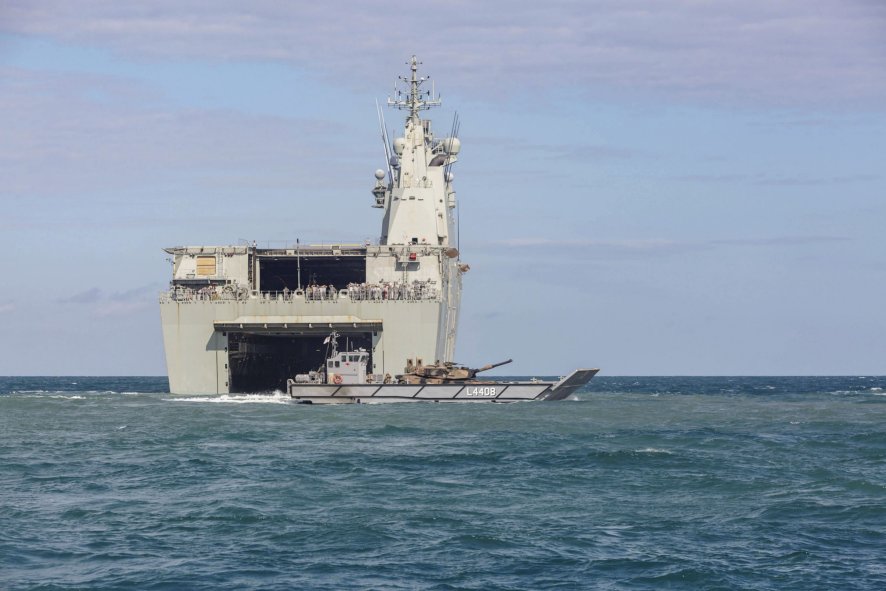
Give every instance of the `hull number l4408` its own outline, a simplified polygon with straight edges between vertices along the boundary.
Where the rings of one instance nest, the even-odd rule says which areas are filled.
[[[466,391],[466,396],[489,397],[494,397],[496,394],[496,388],[487,386],[483,387],[473,386],[475,387],[468,387]]]

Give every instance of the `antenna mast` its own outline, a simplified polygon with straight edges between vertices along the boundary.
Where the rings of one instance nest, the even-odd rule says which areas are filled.
[[[392,106],[404,110],[410,110],[409,119],[419,119],[418,115],[419,111],[429,109],[433,107],[440,106],[442,102],[438,94],[437,96],[434,90],[420,93],[420,86],[431,77],[418,77],[417,70],[420,63],[414,54],[408,63],[411,70],[411,77],[407,79],[401,75],[398,79],[408,84],[408,94],[404,99],[401,91],[397,91],[395,97],[389,97],[387,102],[388,106]]]
[[[381,138],[384,146],[386,167],[388,172],[388,177],[389,183],[393,183],[393,174],[391,160],[391,154],[390,143],[385,122],[383,113],[376,99],[376,104],[377,112],[381,134]]]

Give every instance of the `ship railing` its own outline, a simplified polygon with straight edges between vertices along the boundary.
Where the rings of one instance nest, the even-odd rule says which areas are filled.
[[[258,299],[263,302],[288,301],[321,302],[335,302],[342,301],[359,302],[406,301],[410,302],[421,301],[440,301],[440,290],[432,287],[418,288],[405,288],[397,289],[380,285],[364,284],[354,284],[345,289],[335,290],[322,286],[315,288],[307,287],[301,290],[263,291],[257,294]]]
[[[236,288],[232,286],[219,289],[213,287],[206,287],[197,289],[186,287],[176,287],[167,291],[161,292],[159,298],[161,303],[169,303],[173,302],[186,303],[221,302],[240,301],[244,301],[249,299],[250,292],[244,288]]]
[[[435,301],[439,300],[439,291],[436,286],[436,282],[431,280],[424,281],[400,282],[360,283],[352,283],[340,293],[345,294],[352,301],[425,301],[430,300]]]
[[[281,251],[299,251],[303,254],[307,252],[326,253],[332,249],[354,249],[365,248],[368,246],[377,246],[379,242],[377,238],[366,238],[361,240],[313,241],[306,243],[301,243],[297,241],[279,240],[258,241],[253,244],[262,250]]]
[[[441,293],[429,280],[428,282],[367,284],[350,284],[347,288],[338,290],[330,286],[309,286],[303,289],[274,291],[263,291],[249,290],[243,287],[228,286],[224,288],[206,287],[198,289],[186,287],[178,287],[159,293],[160,303],[224,303],[233,301],[266,303],[299,301],[308,303],[349,301],[354,302],[376,302],[399,301],[405,302],[440,301]]]

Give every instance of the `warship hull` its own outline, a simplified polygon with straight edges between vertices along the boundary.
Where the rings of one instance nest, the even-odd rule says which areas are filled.
[[[298,290],[290,293],[261,290],[268,272],[258,277],[259,289],[226,297],[213,291],[207,296],[189,288],[173,290],[162,295],[160,307],[167,366],[171,392],[178,394],[243,393],[285,390],[287,377],[316,368],[325,361],[323,341],[334,329],[355,346],[365,347],[371,354],[369,369],[375,373],[401,373],[407,358],[448,359],[452,357],[455,341],[456,306],[460,295],[460,277],[450,271],[445,255],[438,259],[432,252],[414,266],[426,268],[447,286],[420,297],[380,300],[363,299],[345,289],[323,299],[313,299]],[[241,256],[256,260],[255,265],[262,272],[264,259],[283,258],[271,252],[250,248],[247,253],[223,258],[226,264]],[[369,261],[377,266],[386,261],[394,268],[394,258],[385,247],[370,247]],[[359,261],[366,262],[366,249],[361,247]],[[187,258],[189,254],[177,252],[176,257]],[[302,265],[308,258],[302,253]]]

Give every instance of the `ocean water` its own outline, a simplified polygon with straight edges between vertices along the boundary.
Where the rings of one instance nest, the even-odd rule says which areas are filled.
[[[179,397],[169,395],[163,378],[0,378],[0,589],[70,590],[75,589],[201,590],[258,589],[526,590],[547,589],[741,589],[780,590],[886,589],[886,377],[632,378],[598,377],[572,400],[554,403],[307,406],[289,404],[283,395]]]

